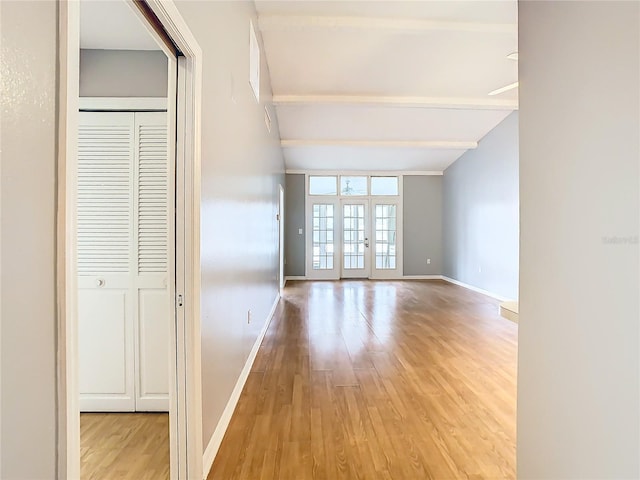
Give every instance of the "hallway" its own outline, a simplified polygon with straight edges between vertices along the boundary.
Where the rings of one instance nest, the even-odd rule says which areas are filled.
[[[378,479],[515,478],[516,382],[517,325],[498,316],[496,300],[438,280],[393,282],[383,281],[289,282],[255,362],[208,479]]]

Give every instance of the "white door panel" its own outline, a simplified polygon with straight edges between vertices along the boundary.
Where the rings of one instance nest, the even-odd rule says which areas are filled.
[[[168,411],[169,365],[169,325],[167,314],[169,303],[168,293],[166,287],[162,289],[139,289],[138,314],[139,338],[137,388],[136,411]]]
[[[78,293],[79,377],[79,388],[81,393],[80,404],[81,411],[135,411],[135,400],[133,378],[131,374],[134,362],[132,346],[133,333],[132,328],[130,303],[127,298],[129,290],[106,289],[80,289]]]
[[[78,250],[79,320],[82,335],[80,339],[81,411],[168,411],[169,371],[169,323],[172,317],[169,307],[167,284],[168,266],[168,214],[171,200],[168,193],[167,115],[163,112],[81,112],[79,130],[78,192]]]

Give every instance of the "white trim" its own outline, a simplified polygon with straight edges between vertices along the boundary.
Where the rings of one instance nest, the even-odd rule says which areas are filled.
[[[161,97],[80,97],[79,102],[79,110],[112,111],[167,111],[167,98]]]
[[[351,147],[365,148],[369,147],[382,148],[409,148],[432,149],[446,149],[465,150],[476,149],[479,144],[475,141],[417,141],[373,140],[357,140],[313,139],[282,139],[281,144],[282,148],[316,146],[328,146]]]
[[[305,29],[333,29],[342,31],[379,30],[404,34],[411,33],[418,34],[433,31],[455,31],[472,33],[517,35],[517,24],[508,23],[457,22],[423,19],[345,16],[280,15],[262,15],[259,19],[260,28],[263,32],[270,31]]]
[[[518,306],[518,301],[508,301],[506,302],[502,302],[499,306],[499,311],[501,316],[517,324],[519,319]]]
[[[203,474],[202,479],[206,479],[209,474],[216,456],[234,412],[260,347],[273,318],[281,296],[277,295],[263,327],[257,338],[241,372],[239,377],[212,436],[209,441],[204,453],[203,462]]]
[[[295,281],[307,280],[307,276],[286,276],[285,279],[285,281],[290,281],[288,280]]]
[[[342,171],[334,170],[322,170],[286,169],[285,174],[304,174],[324,176],[325,175],[329,176],[340,175],[359,175],[382,176],[399,176],[403,175],[414,176],[442,176],[444,172],[442,171],[396,171],[380,170],[382,171],[368,170],[363,171],[347,170]]]
[[[443,280],[443,276],[441,275],[405,275],[400,279],[403,280]]]
[[[442,279],[450,283],[466,288],[475,292],[480,293],[498,300],[503,302],[508,300],[508,298],[499,295],[489,291],[479,288],[469,284],[464,283],[446,276],[442,276]]]
[[[76,220],[76,188],[79,79],[79,61],[80,9],[79,2],[60,2],[58,17],[58,55],[59,59],[58,76],[58,149],[57,153],[58,173],[56,225],[57,250],[56,255],[57,311],[57,357],[56,362],[58,415],[57,438],[57,479],[80,479],[80,429],[78,371],[77,287]]]
[[[178,168],[182,167],[184,195],[183,223],[176,226],[184,232],[184,275],[180,278],[184,283],[184,308],[179,310],[177,328],[179,332],[176,371],[185,373],[178,375],[177,391],[182,395],[178,398],[178,432],[179,460],[176,473],[172,472],[172,477],[176,476],[181,480],[201,477],[203,456],[202,439],[202,414],[200,302],[200,187],[201,151],[202,60],[202,50],[172,0],[145,0],[182,54],[178,61],[179,80],[184,81],[184,89],[180,88],[178,98],[179,117],[178,128]]]
[[[399,107],[428,108],[439,109],[485,110],[518,110],[518,100],[478,97],[428,97],[394,96],[348,95],[308,95],[282,94],[273,96],[272,103],[277,106],[324,105],[345,105]]]

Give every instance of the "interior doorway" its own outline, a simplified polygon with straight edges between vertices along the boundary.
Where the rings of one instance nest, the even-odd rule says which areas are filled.
[[[285,200],[283,187],[280,183],[279,187],[278,220],[278,238],[279,260],[279,285],[280,295],[282,295],[285,284],[284,267],[285,256],[284,255],[284,234],[285,224],[284,215],[285,209],[284,204]]]
[[[58,252],[60,260],[58,299],[62,311],[59,340],[59,450],[58,477],[63,478],[81,478],[81,442],[80,435],[81,387],[86,387],[80,369],[83,309],[97,298],[80,299],[81,273],[97,273],[83,271],[88,250],[102,250],[105,265],[120,257],[112,251],[126,244],[128,257],[120,265],[128,264],[135,278],[124,281],[107,275],[125,273],[118,271],[94,275],[88,290],[120,286],[120,291],[97,302],[108,303],[117,297],[123,309],[111,308],[112,313],[119,312],[119,328],[111,328],[112,338],[138,334],[141,343],[134,343],[134,354],[129,356],[130,346],[120,346],[120,365],[155,362],[152,357],[141,358],[152,350],[152,344],[169,351],[165,361],[159,359],[157,369],[136,370],[108,380],[122,390],[133,392],[133,401],[116,409],[161,410],[167,413],[154,413],[170,454],[164,471],[153,478],[187,479],[202,477],[202,453],[200,375],[199,270],[199,157],[201,82],[201,50],[173,3],[159,0],[120,0],[116,2],[87,2],[97,7],[106,8],[119,5],[129,13],[128,21],[111,23],[111,29],[119,41],[131,38],[122,29],[133,21],[150,37],[155,49],[165,56],[164,120],[156,123],[148,117],[157,99],[140,99],[141,107],[121,106],[132,99],[120,97],[84,99],[85,109],[97,114],[96,102],[110,103],[106,109],[131,116],[133,146],[128,149],[133,162],[122,160],[116,169],[109,170],[116,162],[101,161],[104,171],[89,171],[87,183],[81,184],[87,166],[81,157],[86,143],[81,135],[80,86],[81,2],[65,2],[60,9],[60,145],[59,149],[60,205],[58,220]],[[141,478],[139,470],[119,464],[117,477]],[[167,329],[157,328],[146,320],[165,316]],[[135,227],[122,237],[115,234],[131,219]],[[102,187],[80,201],[90,185]],[[109,29],[109,16],[103,12],[99,22]],[[93,305],[92,320],[106,313]],[[114,132],[102,131],[97,137],[107,141]],[[95,236],[101,230],[114,241],[108,242]],[[126,319],[127,312],[138,316],[137,324]],[[161,149],[166,151],[166,159],[157,164]],[[98,477],[113,478],[109,472],[103,471]],[[123,74],[131,79],[136,78],[125,68]],[[129,198],[112,198],[126,191]],[[151,337],[140,334],[144,329],[151,330]],[[166,385],[165,392],[157,392],[159,384]],[[109,361],[96,363],[103,369]],[[80,248],[87,236],[94,236]],[[148,275],[143,279],[140,274],[144,269]],[[96,201],[102,194],[104,202]]]
[[[170,96],[175,103],[176,91],[169,92],[170,81],[169,60],[177,58],[165,52],[126,1],[80,2],[80,41],[78,153],[76,184],[77,296],[81,479],[150,475],[158,479],[169,479],[171,447],[169,439],[171,342],[170,327],[175,315],[170,309],[170,272],[175,271],[176,251],[170,234],[175,230],[175,200],[172,194],[176,181],[174,168],[170,168],[168,139],[176,136],[175,122],[169,122],[167,107]]]

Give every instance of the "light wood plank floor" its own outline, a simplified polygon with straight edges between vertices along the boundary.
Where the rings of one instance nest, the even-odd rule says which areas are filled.
[[[81,413],[81,480],[114,480],[118,479],[143,480],[161,480],[169,478],[169,433],[168,414],[164,413]]]
[[[498,316],[498,301],[442,281],[369,282],[344,281],[336,282],[290,282],[261,347],[208,479],[212,480],[253,479],[494,479],[515,478],[515,442],[517,325]]]

